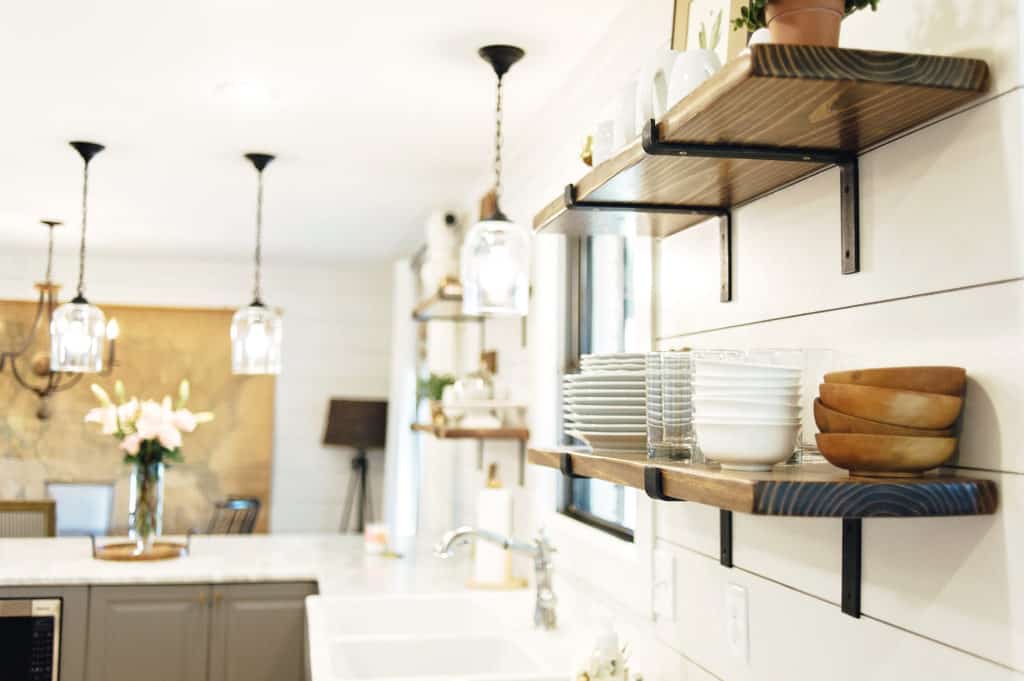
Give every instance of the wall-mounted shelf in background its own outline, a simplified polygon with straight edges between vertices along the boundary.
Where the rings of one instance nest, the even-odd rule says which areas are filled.
[[[449,279],[443,282],[433,294],[416,305],[412,312],[412,318],[418,322],[442,321],[465,322],[482,322],[485,317],[473,315],[467,315],[462,312],[463,289],[460,281]]]
[[[817,47],[761,44],[731,62],[676,105],[657,124],[649,123],[642,137],[583,177],[540,211],[534,219],[535,231],[574,234],[634,233],[665,237],[719,215],[722,253],[721,300],[731,300],[731,210],[833,165],[839,165],[843,273],[859,271],[859,153],[954,109],[981,95],[988,86],[988,68],[984,61],[950,57]]]
[[[985,478],[943,473],[911,478],[877,478],[855,477],[827,463],[777,467],[769,472],[743,472],[724,470],[714,464],[693,464],[647,458],[646,452],[628,453],[597,453],[571,449],[530,449],[529,463],[559,469],[567,476],[600,479],[645,491],[651,498],[663,501],[688,501],[720,508],[720,562],[732,568],[732,512],[766,516],[841,518],[843,522],[842,611],[856,617],[860,615],[861,530],[863,518],[905,518],[984,515],[994,514],[998,505],[998,489],[994,482]]]
[[[529,429],[524,427],[480,428],[455,428],[439,427],[429,424],[412,424],[411,429],[416,432],[427,433],[438,439],[453,440],[478,440],[478,457],[477,468],[482,471],[483,465],[483,441],[488,440],[494,440],[517,441],[519,446],[518,483],[522,487],[525,482],[526,444],[529,438]]]

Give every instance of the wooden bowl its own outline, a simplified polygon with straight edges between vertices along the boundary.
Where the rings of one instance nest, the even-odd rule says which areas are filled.
[[[957,438],[930,438],[861,434],[832,434],[820,433],[815,436],[819,450],[829,462],[856,475],[891,477],[914,477],[941,465],[952,456],[956,449]]]
[[[930,366],[863,369],[828,373],[824,376],[825,383],[849,384],[941,394],[953,396],[962,396],[966,382],[966,369],[958,367]]]
[[[958,418],[963,402],[962,398],[947,395],[846,384],[825,383],[819,386],[820,398],[824,405],[840,413],[892,425],[936,430],[950,428]]]
[[[935,430],[912,428],[892,425],[848,415],[828,408],[818,399],[814,400],[814,417],[819,430],[825,433],[853,433],[921,437],[954,437],[954,428]]]

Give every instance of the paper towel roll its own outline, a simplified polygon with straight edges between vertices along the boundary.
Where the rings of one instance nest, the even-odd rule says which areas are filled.
[[[513,501],[509,492],[504,489],[482,489],[479,494],[477,513],[477,527],[510,537],[512,531]],[[475,547],[474,570],[474,583],[481,585],[503,585],[511,581],[511,556],[509,552],[488,542],[477,541]]]

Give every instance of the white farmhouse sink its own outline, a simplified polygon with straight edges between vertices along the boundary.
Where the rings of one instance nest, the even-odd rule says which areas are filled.
[[[510,594],[465,593],[424,595],[390,595],[339,597],[312,596],[307,599],[308,638],[311,681],[563,681],[570,676],[565,642],[559,632],[535,631],[532,624],[532,593],[521,592]]]
[[[481,636],[421,637],[402,638],[388,637],[336,640],[331,645],[332,671],[335,679],[375,681],[405,679],[421,681],[428,679],[459,679],[517,681],[551,678],[551,674],[545,672],[542,662],[531,655],[521,643],[495,635]]]

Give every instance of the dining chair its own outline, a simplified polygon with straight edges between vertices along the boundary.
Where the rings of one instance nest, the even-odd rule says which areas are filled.
[[[47,496],[56,501],[58,507],[56,532],[57,536],[105,536],[109,534],[114,500],[114,482],[83,482],[47,481],[46,486]]]
[[[55,502],[51,499],[43,500],[10,500],[0,501],[0,538],[51,537],[55,536]]]
[[[251,534],[255,526],[261,506],[259,498],[237,498],[233,497],[217,503],[206,531],[207,534]]]

